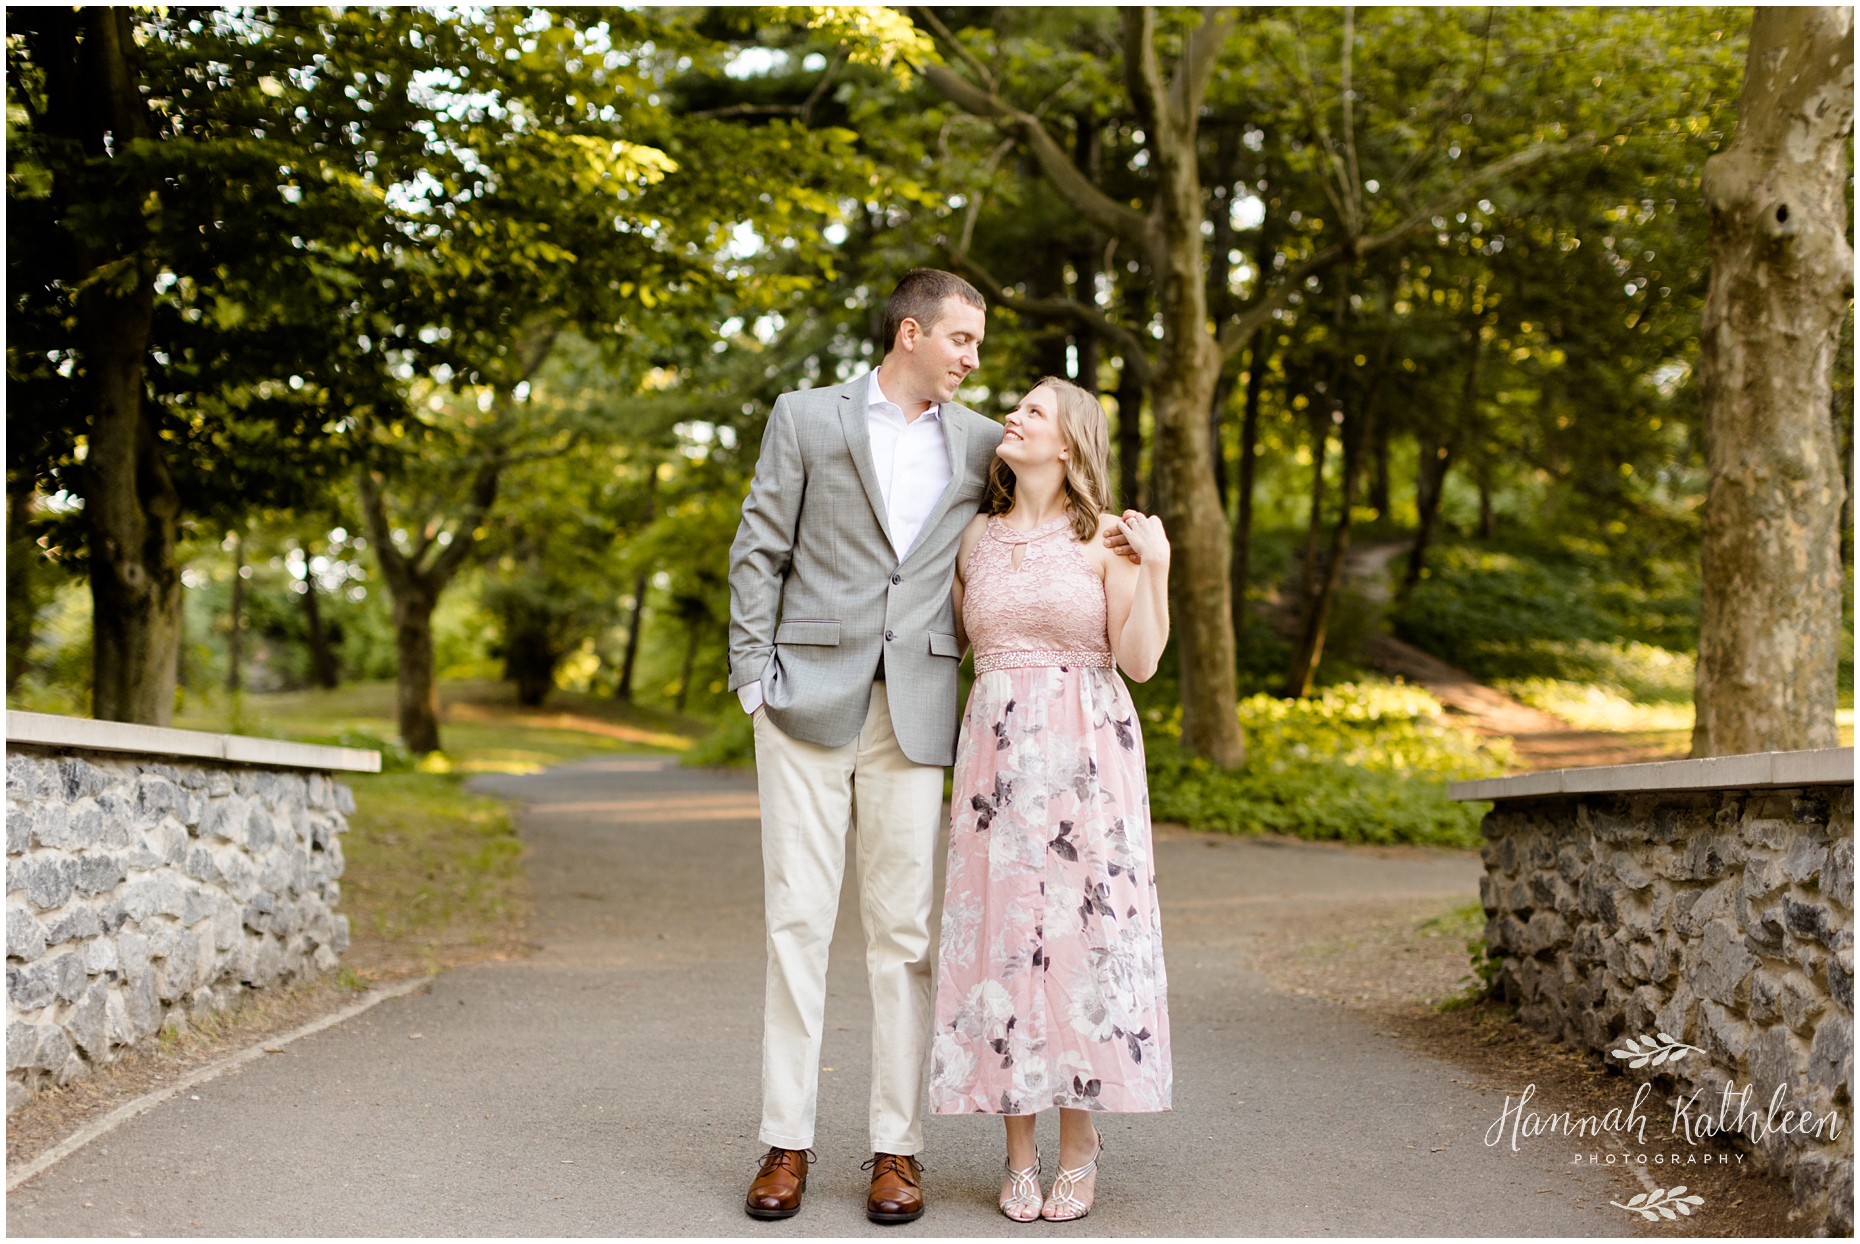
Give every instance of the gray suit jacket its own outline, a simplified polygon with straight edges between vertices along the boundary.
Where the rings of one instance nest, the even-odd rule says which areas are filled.
[[[864,375],[842,386],[786,393],[776,401],[764,432],[759,460],[731,552],[730,689],[760,680],[769,718],[785,735],[833,748],[855,739],[868,712],[872,682],[883,652],[892,722],[903,754],[921,765],[952,765],[958,728],[957,671],[959,661],[951,589],[960,534],[978,510],[1002,426],[953,402],[940,408],[952,467],[951,483],[902,562],[893,551],[869,443],[867,401],[869,379]]]

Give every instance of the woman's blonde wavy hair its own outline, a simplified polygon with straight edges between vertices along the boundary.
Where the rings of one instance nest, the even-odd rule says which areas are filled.
[[[1068,452],[1063,488],[1074,534],[1082,542],[1090,542],[1098,533],[1101,515],[1110,511],[1108,417],[1095,395],[1069,380],[1047,376],[1031,388],[1046,387],[1055,394],[1059,429]],[[1012,469],[998,456],[991,463],[986,498],[987,512],[996,515],[1004,514],[1012,508],[1016,480]]]

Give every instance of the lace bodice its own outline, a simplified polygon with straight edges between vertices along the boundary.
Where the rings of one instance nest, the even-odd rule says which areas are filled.
[[[977,673],[1010,668],[1053,665],[1111,667],[1104,583],[1070,530],[1070,516],[1063,516],[1030,531],[1016,531],[991,515],[984,535],[971,553],[964,570],[963,625],[975,649]],[[1025,547],[1018,569],[1013,564],[1014,547]]]

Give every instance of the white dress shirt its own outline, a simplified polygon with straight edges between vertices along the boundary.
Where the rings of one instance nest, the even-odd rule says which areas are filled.
[[[886,519],[894,552],[902,563],[951,482],[952,472],[940,405],[932,405],[914,419],[907,420],[900,406],[887,397],[880,386],[878,368],[868,372],[867,401],[867,425],[873,466],[886,510]],[[763,702],[760,681],[738,688],[738,697],[745,711],[752,714]]]

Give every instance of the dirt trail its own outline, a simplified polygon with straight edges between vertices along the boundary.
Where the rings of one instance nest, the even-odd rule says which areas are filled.
[[[1469,719],[1467,724],[1484,735],[1511,737],[1520,771],[1641,762],[1676,757],[1669,737],[1577,729],[1555,715],[1529,706],[1440,659],[1388,634],[1377,634],[1364,645],[1363,657],[1379,672],[1423,686],[1452,713]],[[1408,541],[1379,541],[1354,547],[1346,554],[1345,577],[1357,592],[1380,606],[1391,598],[1389,565],[1411,547]]]

